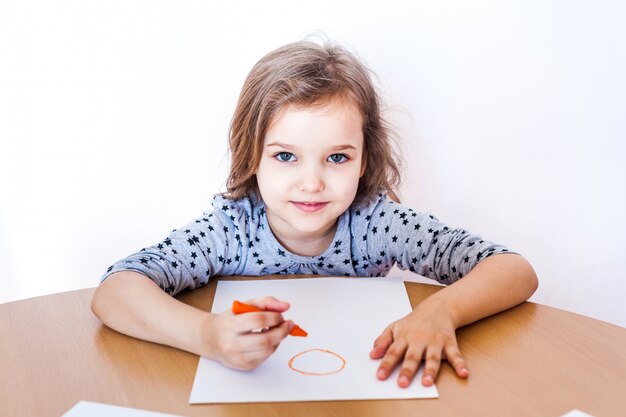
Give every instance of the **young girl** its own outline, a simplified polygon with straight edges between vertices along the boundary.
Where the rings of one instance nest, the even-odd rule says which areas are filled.
[[[247,301],[265,311],[235,316],[231,311],[216,315],[193,308],[170,296],[181,291],[204,286],[212,275],[308,274],[358,276],[385,276],[394,264],[449,285],[419,304],[412,313],[389,325],[374,342],[370,357],[381,360],[376,377],[385,380],[397,365],[401,367],[397,384],[408,388],[421,362],[426,361],[422,384],[433,385],[444,356],[461,378],[469,374],[457,345],[455,329],[528,300],[537,287],[536,275],[527,261],[503,247],[461,229],[450,228],[433,217],[400,205],[393,191],[399,181],[399,169],[390,142],[388,129],[381,115],[380,101],[367,68],[352,54],[339,46],[305,41],[289,44],[268,54],[255,65],[245,81],[231,125],[229,142],[232,160],[226,194],[214,196],[213,210],[168,235],[164,240],[114,264],[106,272],[92,302],[93,312],[108,326],[125,334],[189,351],[220,362],[232,368],[247,370],[257,367],[273,353],[295,324],[282,316],[290,304],[270,297]],[[260,328],[270,328],[264,332],[251,332]]]

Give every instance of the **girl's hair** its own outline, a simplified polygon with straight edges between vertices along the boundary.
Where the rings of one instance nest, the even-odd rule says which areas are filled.
[[[342,47],[326,41],[322,46],[310,41],[301,41],[286,45],[266,55],[254,65],[243,85],[239,100],[231,122],[229,134],[229,146],[231,154],[231,167],[228,179],[226,196],[236,200],[252,193],[259,193],[255,174],[260,162],[266,131],[281,109],[289,105],[302,106],[322,105],[336,98],[349,99],[361,112],[363,119],[364,148],[363,152],[364,174],[360,179],[355,201],[362,201],[385,189],[393,200],[398,200],[394,192],[400,181],[399,158],[392,143],[390,129],[382,116],[380,98],[372,82],[369,69],[351,53]]]

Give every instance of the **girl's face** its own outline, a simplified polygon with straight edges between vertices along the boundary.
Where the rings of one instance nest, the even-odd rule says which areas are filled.
[[[335,99],[324,105],[313,107],[297,107],[290,105],[281,110],[270,126],[265,136],[262,154],[256,174],[260,194],[265,203],[269,223],[276,238],[289,250],[296,253],[307,254],[306,241],[315,241],[324,246],[321,252],[332,242],[338,217],[349,207],[355,198],[360,177],[365,169],[362,160],[364,141],[362,129],[363,119],[356,106],[347,100]]]

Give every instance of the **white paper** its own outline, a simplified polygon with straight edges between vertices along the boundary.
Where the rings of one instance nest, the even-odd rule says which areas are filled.
[[[174,415],[148,411],[117,406],[98,403],[83,401],[81,401],[61,417],[181,417]]]
[[[205,358],[200,359],[189,403],[228,403],[379,399],[438,398],[436,386],[424,387],[421,383],[422,367],[409,388],[400,388],[397,384],[398,369],[385,381],[378,380],[375,375],[380,361],[370,359],[369,354],[374,341],[388,325],[410,313],[411,308],[404,284],[401,280],[384,278],[311,278],[250,281],[218,281],[212,312],[221,313],[231,308],[233,300],[244,301],[269,295],[290,303],[291,307],[284,315],[286,319],[291,319],[309,333],[308,337],[287,337],[272,356],[253,371],[237,371]],[[302,352],[315,348],[332,351],[345,359],[345,367],[337,373],[322,376],[304,375],[293,370],[288,365],[290,359]],[[322,372],[340,368],[341,360],[331,354],[317,351],[294,359],[295,367],[308,371]]]

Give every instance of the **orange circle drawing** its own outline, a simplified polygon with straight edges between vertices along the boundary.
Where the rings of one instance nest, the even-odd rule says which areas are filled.
[[[315,376],[322,376],[335,374],[341,372],[345,367],[346,363],[345,359],[338,354],[332,351],[324,349],[317,348],[313,348],[299,353],[294,356],[289,360],[288,364],[289,368],[295,371],[304,375]],[[302,355],[313,351],[317,351],[330,354],[340,359],[342,363],[338,369],[327,372],[310,372],[301,370],[296,368],[293,364],[295,359]]]

